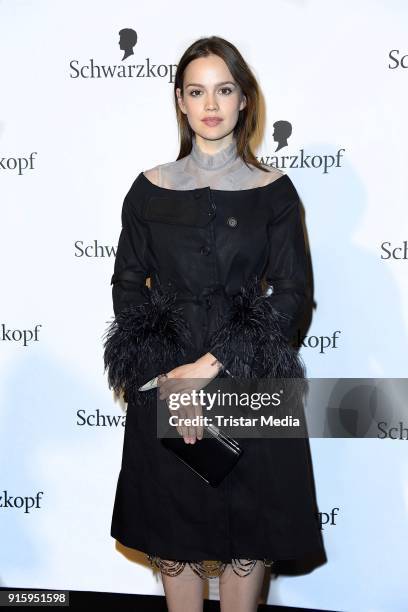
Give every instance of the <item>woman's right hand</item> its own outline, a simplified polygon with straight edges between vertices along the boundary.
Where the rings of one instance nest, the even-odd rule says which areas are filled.
[[[158,385],[160,393],[160,399],[166,399],[171,395],[177,398],[177,395],[183,394],[184,398],[194,391],[198,391],[210,383],[212,379],[216,377],[223,365],[210,353],[206,353],[195,361],[177,367],[158,378]],[[197,399],[195,404],[181,405],[175,410],[171,411],[172,416],[177,416],[180,423],[177,427],[178,433],[183,437],[185,442],[194,444],[197,439],[202,439],[203,435],[203,426],[202,421],[203,413],[202,406]],[[190,425],[185,424],[185,419],[193,419],[196,418],[195,425]]]
[[[172,401],[173,408],[169,406],[168,395],[159,396],[165,400],[168,406],[169,412],[172,417],[172,423],[176,428],[180,436],[184,438],[185,443],[189,443],[194,444],[198,438],[200,441],[203,437],[203,426],[202,422],[203,414],[203,407],[198,398],[193,398],[190,385],[189,390],[184,390],[180,392],[175,391],[171,391]],[[172,380],[167,374],[158,377],[158,384],[159,388],[166,381]],[[198,391],[201,384],[195,381],[198,385],[196,389]],[[177,399],[181,397],[181,393],[183,398],[182,402]],[[203,379],[203,384],[205,381],[208,385],[208,379]],[[191,402],[186,401],[190,395]],[[174,425],[175,421],[178,424]]]
[[[195,444],[196,439],[201,440],[203,436],[203,429],[202,420],[203,412],[201,403],[197,400],[196,403],[191,402],[190,404],[181,406],[177,409],[177,414],[172,416],[177,416],[180,424],[176,426],[178,432],[184,439],[185,443]],[[186,425],[186,420],[191,422],[198,423],[193,425]],[[191,420],[195,419],[195,421]]]

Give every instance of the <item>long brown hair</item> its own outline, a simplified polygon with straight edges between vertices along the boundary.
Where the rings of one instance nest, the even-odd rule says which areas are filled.
[[[188,47],[180,59],[175,76],[174,91],[174,99],[180,139],[180,150],[177,159],[181,159],[190,153],[192,149],[192,141],[194,133],[188,122],[186,115],[181,110],[177,101],[176,89],[180,88],[183,96],[183,84],[185,71],[189,63],[195,59],[208,56],[212,54],[219,56],[224,60],[235,80],[239,85],[247,101],[245,108],[239,111],[239,115],[234,131],[234,136],[236,140],[238,154],[246,164],[250,164],[264,171],[269,172],[257,160],[250,146],[250,139],[256,132],[258,128],[260,101],[259,87],[256,78],[238,50],[232,43],[218,36],[213,36],[198,39]]]

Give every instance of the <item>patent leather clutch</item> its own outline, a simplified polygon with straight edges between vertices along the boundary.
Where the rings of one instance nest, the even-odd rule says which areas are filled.
[[[195,444],[187,444],[181,436],[174,438],[169,437],[160,439],[163,446],[171,452],[189,468],[199,476],[208,484],[213,487],[217,487],[231,471],[243,454],[243,450],[239,445],[236,440],[224,434],[215,426],[211,425],[203,427],[204,434],[202,440],[196,439]]]

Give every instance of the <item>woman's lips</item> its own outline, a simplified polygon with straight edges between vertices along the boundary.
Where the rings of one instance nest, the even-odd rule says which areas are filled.
[[[215,126],[219,124],[222,120],[223,119],[217,118],[207,118],[202,120],[207,126]]]

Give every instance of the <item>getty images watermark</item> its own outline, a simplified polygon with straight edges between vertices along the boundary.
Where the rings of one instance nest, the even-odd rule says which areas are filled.
[[[408,420],[406,416],[406,399],[408,395],[408,379],[376,378],[318,378],[296,379],[258,379],[216,378],[211,380],[205,379],[167,379],[161,390],[166,395],[160,400],[159,390],[149,391],[156,394],[157,416],[157,437],[179,437],[177,426],[202,427],[216,426],[224,433],[235,438],[315,437],[322,438],[371,438],[401,440],[408,440]]]

